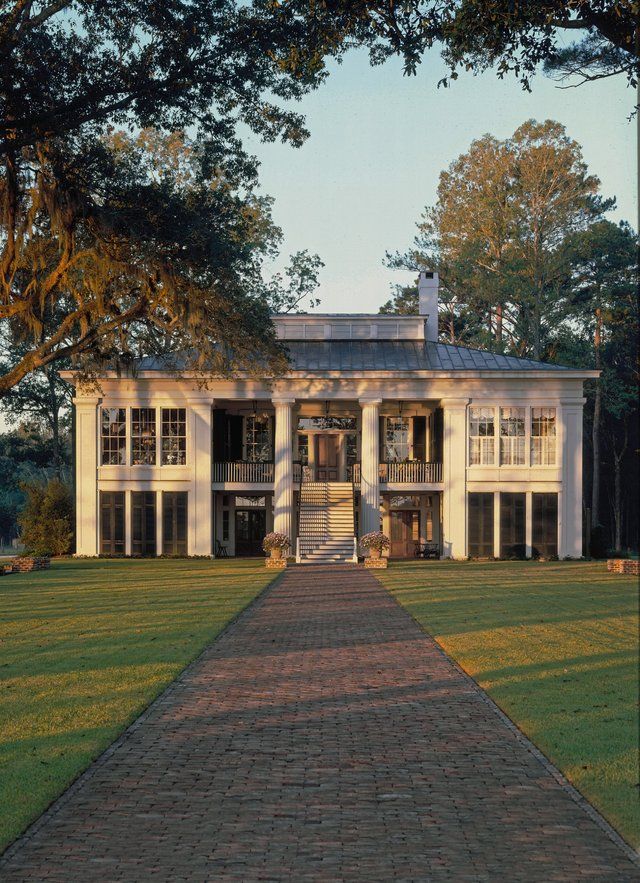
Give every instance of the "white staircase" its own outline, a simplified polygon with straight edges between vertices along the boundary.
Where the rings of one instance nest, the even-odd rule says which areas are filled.
[[[324,563],[329,562],[343,563],[353,561],[354,551],[354,516],[353,487],[350,482],[303,482],[300,487],[300,499],[298,549],[298,559],[301,563],[310,562]]]

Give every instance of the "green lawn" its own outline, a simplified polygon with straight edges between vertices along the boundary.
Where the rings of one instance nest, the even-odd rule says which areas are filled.
[[[638,579],[607,574],[605,563],[565,562],[392,562],[389,569],[377,575],[427,632],[483,687],[507,714],[632,844],[640,845],[640,790],[638,780]]]
[[[1,577],[0,585],[0,850],[16,837],[129,724],[273,577],[261,561],[160,560],[69,560],[54,562],[50,571]]]

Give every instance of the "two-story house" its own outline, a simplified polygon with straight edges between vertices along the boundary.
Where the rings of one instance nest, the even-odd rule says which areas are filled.
[[[278,333],[289,350],[291,364],[288,373],[271,384],[240,375],[232,379],[212,377],[205,389],[187,372],[168,370],[162,359],[144,358],[133,376],[105,372],[99,393],[76,386],[77,553],[81,555],[260,555],[263,535],[272,529],[288,535],[299,560],[348,560],[354,555],[354,537],[380,528],[391,538],[391,557],[412,557],[421,543],[437,543],[443,557],[582,556],[582,428],[583,382],[594,373],[437,342],[438,274],[421,272],[418,316],[343,314],[287,314],[274,317]]]

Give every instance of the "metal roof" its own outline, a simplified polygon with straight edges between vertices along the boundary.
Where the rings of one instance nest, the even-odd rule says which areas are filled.
[[[423,371],[428,370],[441,371],[470,370],[521,371],[525,370],[568,371],[567,367],[528,359],[509,356],[448,344],[414,340],[372,340],[364,341],[350,340],[296,341],[288,340],[286,346],[292,361],[292,369],[298,371]]]

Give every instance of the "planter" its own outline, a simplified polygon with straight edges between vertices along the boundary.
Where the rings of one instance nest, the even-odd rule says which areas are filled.
[[[282,557],[282,548],[278,547],[275,547],[271,549],[270,556],[272,560],[280,560]]]
[[[634,559],[607,559],[607,570],[612,573],[627,575],[640,575],[640,560]]]
[[[378,551],[378,556],[374,558],[373,554],[369,557],[365,558],[364,561],[365,568],[374,569],[383,569],[388,567],[388,559],[385,557],[381,557]]]
[[[369,552],[370,558],[375,560],[381,558],[381,550],[376,548],[370,548]]]

